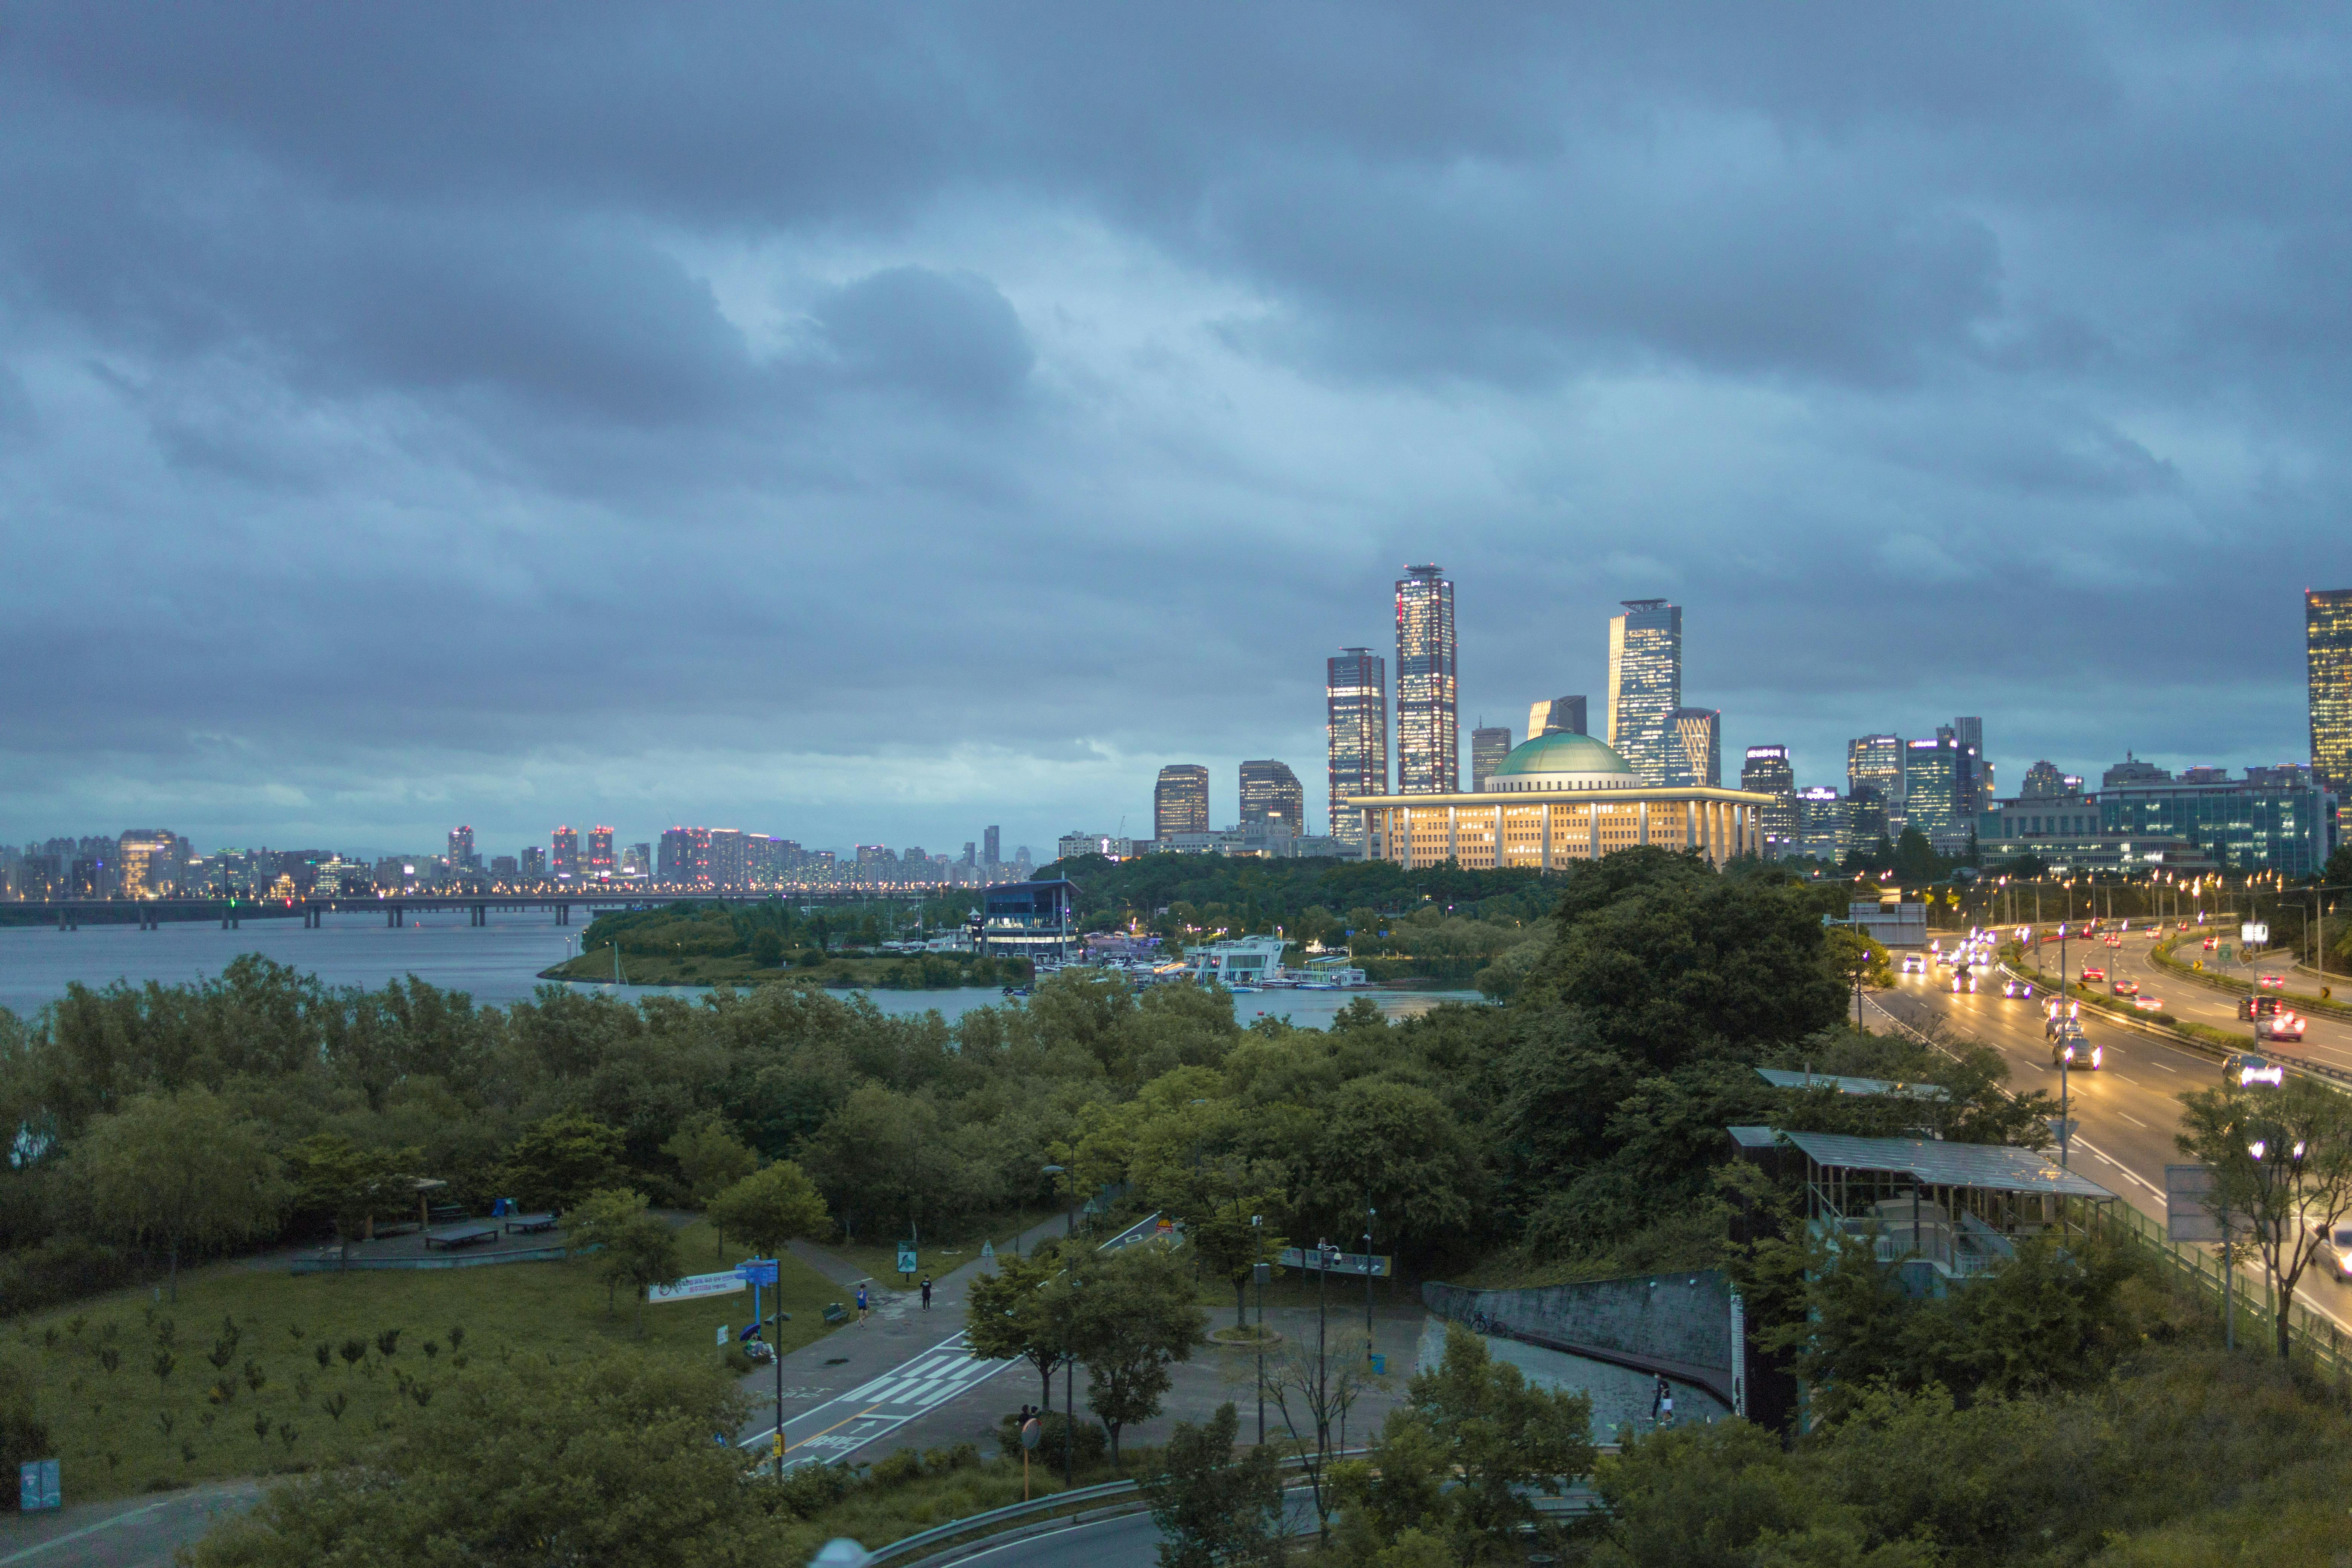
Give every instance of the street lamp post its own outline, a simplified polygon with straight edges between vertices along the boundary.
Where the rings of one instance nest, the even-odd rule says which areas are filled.
[[[1264,1288],[1270,1272],[1270,1264],[1264,1258],[1262,1216],[1254,1215],[1251,1220],[1253,1230],[1253,1279],[1257,1295],[1256,1378],[1258,1443],[1262,1447],[1265,1439],[1264,1360],[1265,1356]]]
[[[1363,1235],[1364,1246],[1364,1272],[1366,1293],[1366,1324],[1368,1365],[1372,1353],[1373,1319],[1372,1261],[1372,1224],[1377,1215],[1377,1209],[1370,1205],[1368,1195],[1366,1229]]]

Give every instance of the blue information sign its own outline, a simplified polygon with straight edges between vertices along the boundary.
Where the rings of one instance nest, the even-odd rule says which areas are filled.
[[[778,1278],[778,1261],[773,1259],[747,1259],[738,1265],[735,1273],[749,1283],[759,1286],[774,1286]]]
[[[25,1462],[20,1465],[20,1510],[25,1512],[60,1508],[62,1503],[59,1459],[56,1458]]]

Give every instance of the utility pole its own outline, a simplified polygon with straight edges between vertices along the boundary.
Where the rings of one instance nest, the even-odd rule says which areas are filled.
[[[1252,1215],[1254,1250],[1253,1278],[1257,1295],[1256,1376],[1258,1444],[1262,1447],[1265,1441],[1264,1360],[1265,1356],[1264,1288],[1270,1272],[1270,1265],[1264,1258],[1262,1215]]]
[[[1373,1299],[1372,1223],[1378,1212],[1370,1204],[1368,1193],[1366,1229],[1364,1233],[1364,1274],[1366,1296],[1366,1324],[1368,1365],[1372,1354],[1373,1318]]]

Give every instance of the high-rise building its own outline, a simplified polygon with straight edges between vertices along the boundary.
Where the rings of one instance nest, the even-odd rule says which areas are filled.
[[[1474,793],[1485,792],[1487,780],[1513,748],[1512,731],[1507,727],[1483,727],[1474,728],[1472,735],[1471,762]]]
[[[710,831],[702,827],[675,826],[660,835],[654,881],[666,886],[697,887],[710,884]]]
[[[2311,762],[2320,789],[2338,801],[2338,834],[2352,826],[2352,589],[2305,591],[2309,722],[2311,733]]]
[[[1932,841],[1964,835],[1974,814],[1964,811],[1972,801],[1973,786],[1964,769],[1962,754],[1948,728],[1933,738],[1907,742],[1905,757],[1905,810],[1906,828],[1916,828]]]
[[[1531,740],[1556,733],[1589,733],[1587,720],[1587,698],[1583,695],[1568,695],[1534,702],[1530,708],[1527,738]]]
[[[553,879],[558,881],[577,881],[580,872],[578,834],[567,826],[557,827],[552,836],[551,871]]]
[[[1719,787],[1721,784],[1720,738],[1720,710],[1678,708],[1669,716],[1667,783],[1677,787]]]
[[[130,829],[121,834],[117,843],[118,859],[113,867],[105,867],[103,856],[86,857],[94,868],[80,880],[89,885],[87,889],[78,887],[75,891],[113,891],[100,885],[109,879],[104,872],[110,869],[118,873],[121,896],[132,899],[163,899],[174,891],[178,870],[175,850],[181,841],[168,829]]]
[[[741,889],[749,884],[749,836],[740,829],[709,829],[702,841],[707,845],[708,880],[710,886],[726,889]]]
[[[2102,776],[2102,789],[2113,789],[2128,785],[2158,784],[2174,782],[2172,773],[2168,770],[2140,760],[2128,751],[2126,760],[2106,769]]]
[[[2021,798],[2028,800],[2061,798],[2082,794],[2083,782],[2081,776],[2064,774],[2052,763],[2045,759],[2037,761],[2026,772],[2021,788]]]
[[[537,883],[548,880],[549,860],[547,850],[534,845],[524,847],[520,855],[519,876],[526,882]]]
[[[982,864],[986,867],[995,867],[1001,863],[1001,827],[994,826],[984,827],[982,856]]]
[[[1811,786],[1797,793],[1796,803],[1799,815],[1799,827],[1793,853],[1834,866],[1843,865],[1853,847],[1849,802],[1831,786]]]
[[[1304,836],[1303,786],[1286,763],[1273,760],[1253,760],[1240,763],[1238,781],[1241,824],[1281,822],[1296,836]]]
[[[1993,797],[1993,769],[1984,752],[1982,718],[1974,716],[1961,716],[1955,719],[1952,729],[1967,763],[1973,789],[1972,796],[1964,795],[1959,808],[1966,815],[1990,809]]]
[[[592,880],[610,879],[617,869],[614,849],[614,829],[609,826],[601,825],[592,828],[588,833],[585,860],[583,868],[583,878]]]
[[[473,829],[468,826],[461,826],[449,831],[447,841],[447,857],[451,873],[460,874],[478,868],[479,863],[476,856]]]
[[[1436,564],[1405,567],[1406,576],[1396,583],[1397,688],[1396,692],[1397,781],[1400,794],[1452,794],[1459,790],[1458,683],[1454,587]]]
[[[974,841],[965,841],[962,850],[961,864],[967,868],[976,868],[976,847]]]
[[[495,856],[490,858],[490,870],[493,877],[504,881],[511,882],[518,874],[518,861],[515,856]]]
[[[1772,858],[1790,852],[1802,826],[1789,749],[1784,745],[1773,744],[1747,747],[1738,786],[1744,791],[1771,795],[1775,804],[1759,811],[1759,825],[1763,832],[1766,858]]]
[[[1210,824],[1209,773],[1205,766],[1195,764],[1171,764],[1160,769],[1154,794],[1154,838],[1166,843],[1175,833],[1208,831]]]
[[[1665,785],[1672,772],[1668,731],[1673,714],[1681,707],[1682,610],[1663,599],[1622,601],[1625,613],[1611,619],[1609,658],[1609,744],[1633,765],[1637,778],[1649,784]]]
[[[1881,786],[1875,783],[1866,781],[1853,785],[1849,791],[1847,802],[1847,821],[1850,845],[1856,849],[1872,850],[1881,840],[1892,838],[1889,806]]]
[[[1848,782],[1849,798],[1855,787],[1865,784],[1874,787],[1883,805],[1889,809],[1900,808],[1905,795],[1905,742],[1896,735],[1883,732],[1849,741]]]
[[[650,878],[654,863],[653,848],[649,843],[640,842],[629,846],[623,853],[621,868],[625,875],[642,878]]]
[[[1386,673],[1384,659],[1363,647],[1349,647],[1327,660],[1327,731],[1329,836],[1355,848],[1362,848],[1363,825],[1361,813],[1346,805],[1347,797],[1387,794],[1389,785]]]

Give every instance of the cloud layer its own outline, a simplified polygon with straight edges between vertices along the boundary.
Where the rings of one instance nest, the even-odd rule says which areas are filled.
[[[2347,583],[2347,37],[2333,13],[1994,6],[1937,16],[1853,5],[1776,13],[1659,6],[1545,16],[1381,5],[1102,12],[1016,6],[163,11],[89,5],[18,10],[0,35],[0,531],[14,572],[0,630],[0,839],[162,821],[200,840],[421,847],[462,819],[494,850],[593,818],[643,837],[677,820],[951,849],[996,821],[1013,842],[1148,820],[1150,775],[1167,760],[1211,762],[1223,817],[1239,757],[1286,757],[1319,800],[1322,657],[1391,640],[1388,586],[1403,561],[1440,560],[1457,582],[1465,715],[1512,723],[1541,695],[1602,689],[1606,616],[1617,598],[1668,595],[1686,607],[1686,700],[1725,709],[1727,747],[1787,741],[1807,783],[1838,778],[1847,736],[1980,713],[2006,784],[2032,759],[2271,762],[2305,755],[2298,591]]]

